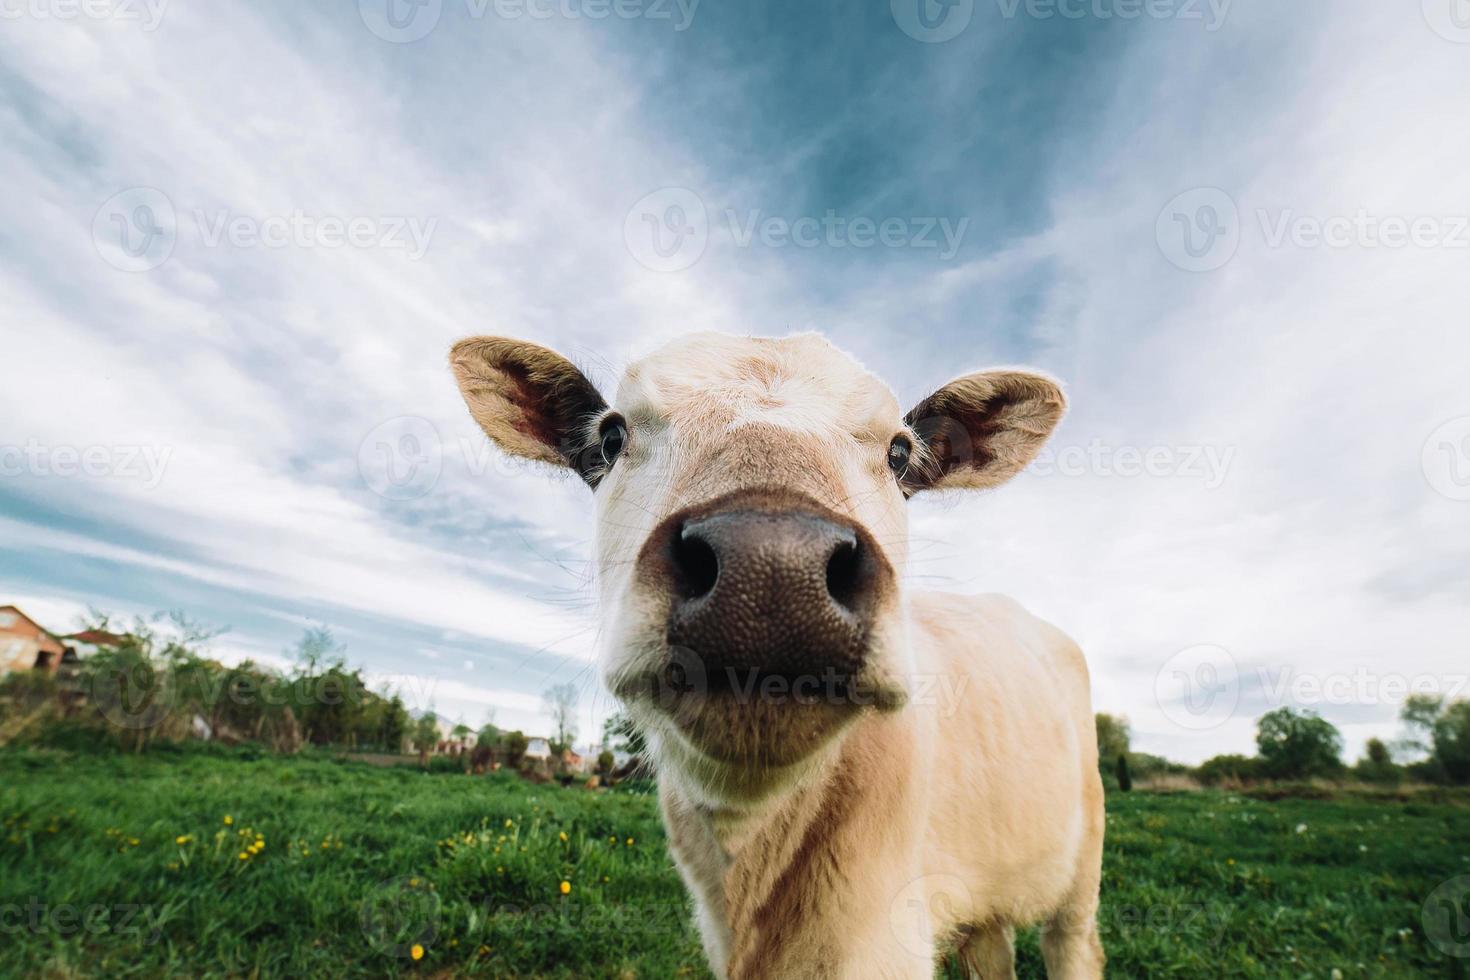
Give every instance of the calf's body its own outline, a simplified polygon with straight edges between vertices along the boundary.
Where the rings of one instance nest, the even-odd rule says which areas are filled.
[[[853,360],[815,334],[776,339],[700,334],[673,343],[627,368],[611,405],[572,364],[546,348],[502,338],[471,338],[456,345],[450,358],[468,407],[490,437],[511,454],[575,470],[596,495],[603,678],[648,739],[675,861],[691,892],[709,963],[726,980],[817,978],[875,980],[932,976],[938,955],[956,944],[974,975],[1010,978],[1012,928],[1039,921],[1049,977],[1079,980],[1101,977],[1103,958],[1095,927],[1104,813],[1086,667],[1073,642],[1008,599],[915,592],[906,587],[907,499],[923,492],[983,489],[1000,485],[1028,464],[1063,414],[1065,400],[1057,383],[1035,372],[1002,368],[957,377],[902,414],[891,392]]]
[[[1067,637],[1002,596],[914,595],[910,605],[910,628],[922,671],[934,678],[932,702],[895,714],[870,714],[784,793],[748,806],[709,806],[674,773],[660,774],[660,796],[675,860],[696,902],[703,941],[716,974],[735,980],[766,977],[895,978],[933,977],[936,957],[954,944],[980,977],[1011,977],[1010,928],[1040,921],[1049,977],[1100,977],[1103,956],[1094,931],[1104,819],[1086,666],[1079,650]]]

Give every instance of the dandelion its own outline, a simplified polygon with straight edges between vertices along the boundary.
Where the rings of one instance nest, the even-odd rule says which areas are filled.
[[[504,825],[507,829],[513,827],[513,819],[507,818],[504,823]]]
[[[247,861],[250,856],[247,852],[243,851],[238,854],[238,860],[243,861]]]
[[[1227,865],[1233,866],[1236,862],[1234,858],[1227,858]]]
[[[181,835],[175,838],[175,844],[181,846],[191,842],[193,838],[189,835]]]
[[[424,954],[424,948],[419,944],[414,944],[411,948],[410,952],[411,958],[415,961],[421,960]]]
[[[563,880],[560,885],[560,891],[562,895],[569,895],[572,887],[570,881]]]
[[[626,846],[630,847],[634,846],[634,838],[630,837],[626,841]]]
[[[234,821],[232,815],[226,814],[223,818],[223,823],[227,826],[232,825]]]
[[[1295,828],[1295,832],[1298,834],[1304,834],[1307,830],[1307,824],[1303,823],[1299,823]]]
[[[568,841],[568,835],[564,832],[560,832],[559,837],[560,841],[564,843]]]

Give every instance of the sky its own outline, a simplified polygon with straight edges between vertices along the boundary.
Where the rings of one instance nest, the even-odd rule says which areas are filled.
[[[562,350],[609,392],[624,364],[684,331],[766,335],[818,330],[886,380],[906,405],[966,369],[1029,363],[1064,380],[1073,409],[1036,466],[995,492],[913,501],[911,588],[1007,592],[1075,636],[1090,658],[1095,708],[1128,716],[1136,748],[1187,761],[1252,749],[1255,718],[1282,704],[1313,708],[1340,727],[1351,759],[1369,736],[1391,737],[1407,690],[1470,695],[1470,137],[1462,97],[1470,78],[1470,10],[1459,0],[1390,5],[1366,0],[807,0],[425,0],[187,5],[158,0],[0,0],[0,597],[64,632],[91,606],[125,617],[174,608],[227,630],[211,646],[220,658],[282,664],[305,627],[325,623],[373,679],[452,719],[548,732],[540,694],[553,683],[577,684],[584,742],[614,705],[598,686],[591,575],[592,499],[584,485],[499,458],[469,419],[446,367],[448,345],[469,333],[511,334]]]

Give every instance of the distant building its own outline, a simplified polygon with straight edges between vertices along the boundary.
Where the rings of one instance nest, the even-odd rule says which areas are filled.
[[[549,740],[542,737],[533,737],[528,739],[527,747],[524,757],[529,760],[540,762],[550,760],[552,756]]]
[[[14,605],[0,606],[0,676],[19,670],[39,669],[54,674],[68,651],[65,643],[22,612]]]

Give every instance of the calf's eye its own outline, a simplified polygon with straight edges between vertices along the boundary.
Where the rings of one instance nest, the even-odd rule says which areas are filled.
[[[887,458],[888,465],[898,478],[902,478],[908,467],[912,451],[912,444],[906,436],[900,435],[894,437],[888,449]]]
[[[600,428],[600,449],[604,462],[611,467],[615,460],[620,454],[626,442],[627,434],[625,424],[622,418],[616,415],[612,415],[604,420]]]

